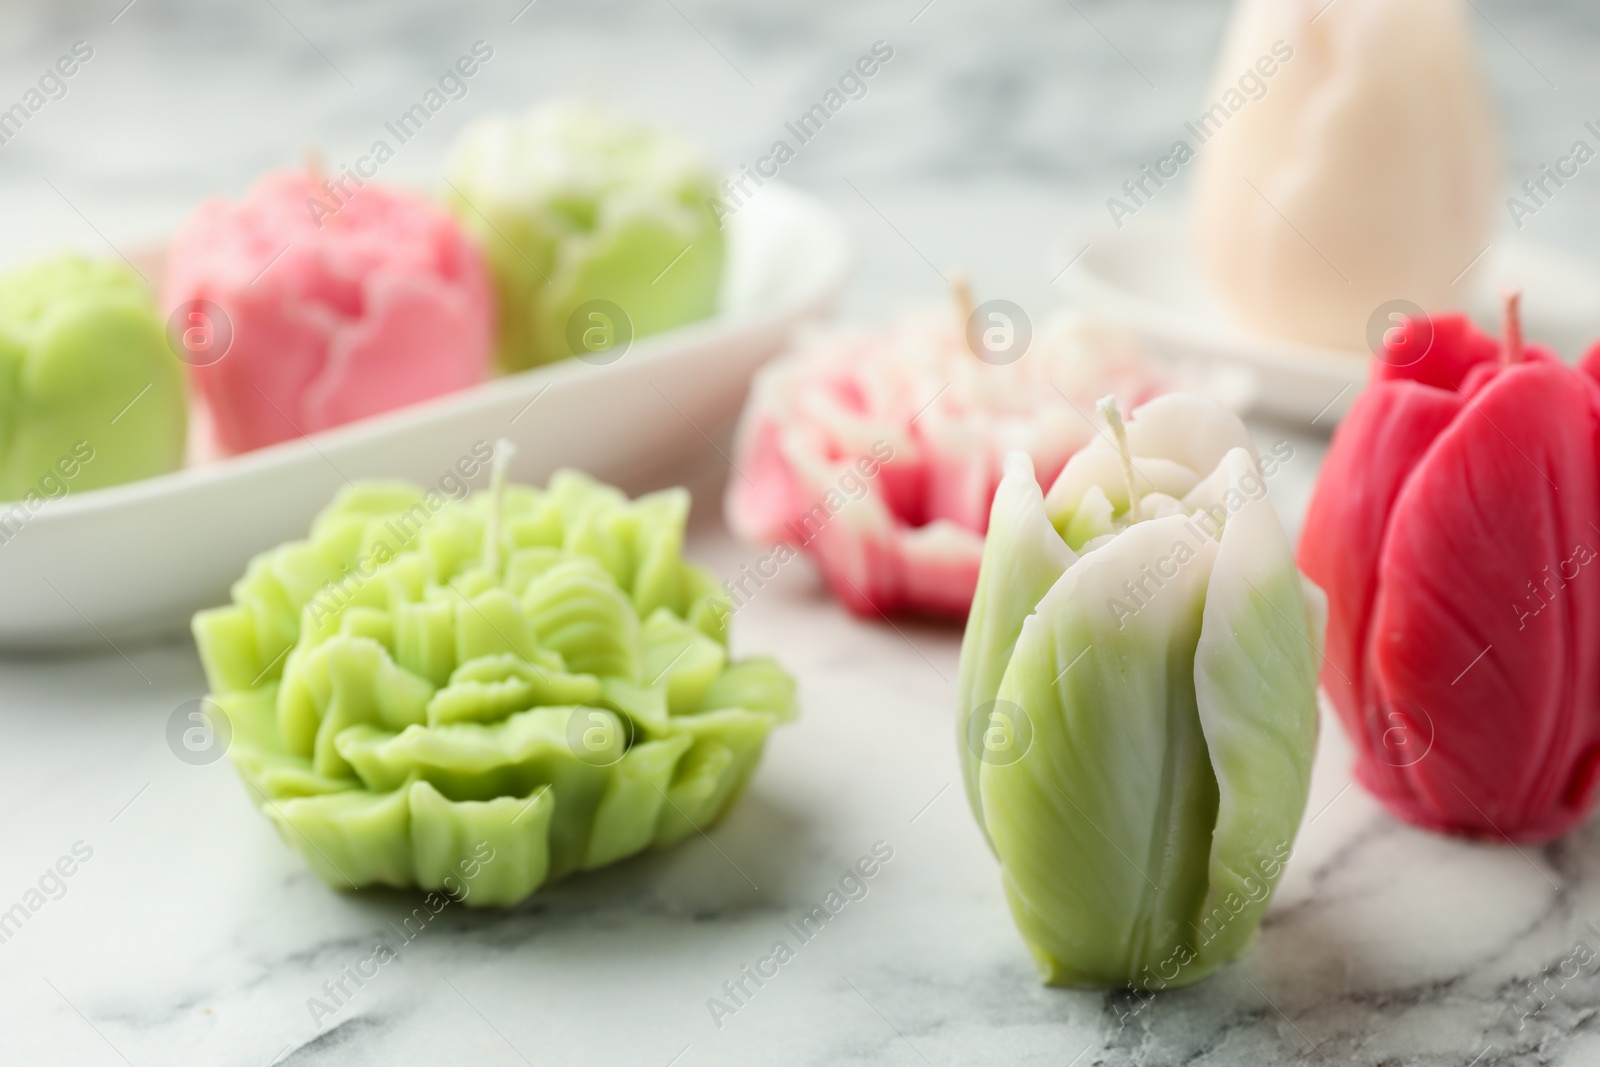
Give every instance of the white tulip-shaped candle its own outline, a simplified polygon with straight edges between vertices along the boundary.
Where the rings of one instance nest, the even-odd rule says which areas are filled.
[[[1198,981],[1248,948],[1287,859],[1306,803],[1317,729],[1316,686],[1326,600],[1297,570],[1287,537],[1267,497],[1262,465],[1242,423],[1222,405],[1190,394],[1167,394],[1140,407],[1125,426],[1110,397],[1100,405],[1110,431],[1073,456],[1045,496],[1025,455],[1011,454],[993,505],[979,582],[963,643],[959,682],[963,766],[970,803],[1002,865],[1004,886],[1018,926],[1047,984],[1156,989]]]
[[[1367,322],[1384,303],[1403,299],[1424,307],[1460,306],[1462,280],[1488,243],[1502,179],[1497,128],[1471,39],[1467,6],[1452,0],[1238,0],[1212,93],[1200,118],[1194,210],[1198,253],[1216,286],[1245,323],[1273,336],[1345,349],[1365,350]]]

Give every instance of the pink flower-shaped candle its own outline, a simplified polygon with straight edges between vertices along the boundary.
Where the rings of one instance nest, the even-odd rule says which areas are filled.
[[[211,410],[218,444],[229,453],[248,450],[366,417],[478,383],[488,373],[494,332],[492,292],[482,254],[445,210],[415,195],[370,184],[341,188],[305,173],[281,172],[264,177],[240,204],[215,199],[202,204],[177,233],[169,249],[163,305],[186,313],[183,324],[203,331],[190,359],[193,380]]]
[[[903,612],[963,619],[974,595],[991,505],[1008,451],[1027,452],[1042,485],[1049,486],[1069,458],[1098,432],[1092,416],[1094,398],[1113,391],[1134,406],[1164,390],[1161,381],[1135,355],[1075,316],[1052,319],[1028,345],[1020,308],[995,314],[986,303],[971,317],[964,307],[910,314],[882,329],[813,336],[758,374],[740,429],[725,509],[731,528],[744,540],[801,550],[813,557],[834,594],[858,615]]]

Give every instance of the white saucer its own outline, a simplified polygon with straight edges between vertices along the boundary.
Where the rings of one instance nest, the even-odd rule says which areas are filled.
[[[181,629],[196,609],[226,602],[228,590],[251,556],[286,540],[304,537],[313,517],[350,479],[403,478],[434,487],[475,444],[507,437],[518,446],[509,471],[516,481],[540,484],[558,467],[573,466],[606,480],[626,482],[700,447],[733,423],[756,368],[780,349],[797,323],[824,313],[838,295],[853,255],[844,228],[819,200],[770,182],[728,221],[729,261],[721,311],[714,318],[637,341],[616,362],[601,366],[572,359],[494,381],[418,405],[231,458],[190,457],[195,466],[144,481],[49,500],[0,546],[0,648],[101,644]]]
[[[1369,353],[1318,347],[1254,334],[1231,317],[1196,263],[1186,218],[1170,216],[1142,218],[1124,228],[1085,235],[1061,245],[1063,260],[1082,255],[1057,281],[1071,302],[1089,314],[1130,331],[1157,358],[1235,371],[1250,381],[1250,410],[1301,423],[1330,427],[1345,413],[1366,381]],[[1499,292],[1508,285],[1522,290],[1526,336],[1573,359],[1600,338],[1600,269],[1571,255],[1514,238],[1501,237],[1489,246],[1464,308],[1491,332],[1498,332]]]

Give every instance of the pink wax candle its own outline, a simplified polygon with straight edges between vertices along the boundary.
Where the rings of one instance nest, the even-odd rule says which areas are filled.
[[[1030,343],[1018,337],[1020,307],[993,323],[959,300],[955,307],[906,315],[887,327],[814,336],[761,372],[742,420],[726,504],[729,524],[744,540],[806,552],[815,560],[833,593],[852,611],[867,616],[903,611],[957,619],[965,617],[975,589],[989,513],[1008,451],[1026,451],[1043,486],[1049,486],[1069,458],[1098,432],[1092,415],[1095,397],[1113,391],[1133,406],[1164,390],[1161,381],[1134,353],[1080,319],[1065,316],[1045,324]],[[993,349],[994,329],[1026,351]]]
[[[190,360],[192,378],[210,409],[218,443],[230,453],[251,449],[370,416],[481,382],[488,373],[494,329],[492,292],[482,254],[445,210],[414,194],[371,184],[343,191],[305,172],[267,174],[239,204],[215,198],[201,205],[179,231],[170,246],[163,294],[165,307],[192,310],[211,332],[203,357]]]

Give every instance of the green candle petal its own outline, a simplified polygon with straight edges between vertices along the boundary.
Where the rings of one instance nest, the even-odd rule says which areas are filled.
[[[1003,480],[996,493],[978,581],[961,650],[958,675],[960,753],[967,796],[981,827],[985,825],[979,786],[980,751],[973,746],[973,715],[983,716],[995,698],[1023,625],[1041,598],[1077,558],[1057,536],[1045,513],[1043,497],[1035,479],[1031,459],[1023,452],[1008,454]]]
[[[336,888],[377,884],[444,889],[480,906],[514,904],[551,879],[618,860],[706,829],[727,810],[755,768],[771,728],[795,715],[794,685],[771,660],[729,661],[721,626],[727,605],[713,577],[680,556],[688,499],[677,492],[633,500],[570,471],[554,478],[549,491],[508,490],[498,519],[503,541],[491,552],[491,494],[456,502],[398,485],[361,485],[340,496],[314,523],[311,537],[257,557],[234,588],[234,604],[197,614],[193,630],[214,696],[233,726],[232,758],[252,798],[319,875]]]
[[[1271,878],[1287,856],[1304,811],[1318,726],[1315,692],[1327,598],[1299,574],[1288,542],[1267,498],[1248,499],[1228,517],[1207,591],[1204,632],[1194,658],[1199,711],[1220,793],[1209,868],[1210,890],[1201,921],[1203,956],[1225,963],[1247,948],[1267,907]],[[1232,485],[1242,482],[1255,471],[1243,450],[1233,450],[1222,463]]]

